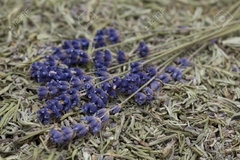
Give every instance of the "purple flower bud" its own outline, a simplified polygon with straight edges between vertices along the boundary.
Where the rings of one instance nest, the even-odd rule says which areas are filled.
[[[167,66],[165,69],[166,72],[169,73],[173,73],[175,69],[175,67],[173,66]]]
[[[137,74],[139,75],[141,82],[140,80],[141,85],[145,84],[149,79],[146,73],[142,72],[138,72]]]
[[[117,50],[117,57],[116,58],[119,64],[121,64],[126,62],[128,58],[126,54],[125,55],[124,51],[120,50]]]
[[[85,82],[83,85],[83,89],[88,90],[94,87],[92,83],[88,82]]]
[[[49,109],[44,107],[45,108],[42,108],[36,112],[38,115],[39,120],[43,123],[49,123],[50,117],[50,113]]]
[[[93,133],[94,133],[98,132],[101,128],[102,123],[100,122],[99,122],[95,125],[93,125],[95,126],[91,128]]]
[[[164,83],[168,83],[170,80],[170,75],[166,73],[162,73],[164,74],[160,74],[157,78],[158,78]]]
[[[108,40],[112,42],[112,44],[114,44],[118,42],[119,36],[117,30],[113,28],[107,28],[105,29],[105,33],[108,37]]]
[[[109,89],[107,92],[110,98],[111,96],[113,98],[117,96],[116,94],[116,90],[112,89]],[[106,103],[105,102],[105,104],[106,104]]]
[[[99,109],[105,107],[105,105],[100,97],[96,96],[97,97],[91,98],[90,102],[94,103],[98,108]]]
[[[45,56],[46,61],[43,63],[44,65],[53,67],[57,67],[57,66],[59,59],[57,56]]]
[[[104,91],[108,91],[109,88],[111,88],[111,86],[110,82],[106,82],[108,81],[101,83],[101,87]]]
[[[73,130],[67,127],[63,126],[64,127],[61,127],[63,137],[63,141],[65,142],[69,142],[73,137]]]
[[[143,93],[142,92],[138,92],[135,96],[135,102],[136,102],[141,105],[145,103],[147,99],[147,96]]]
[[[172,75],[172,77],[173,79],[178,81],[182,78],[182,74],[181,70],[180,70],[177,68],[176,67]]]
[[[88,114],[91,115],[89,114],[94,114],[97,110],[97,106],[93,103],[89,102],[87,103],[85,103],[82,107],[81,109],[83,109],[84,113]]]
[[[105,108],[103,108],[101,109],[96,112],[96,116],[99,118],[101,118],[108,110]]]
[[[50,140],[55,143],[61,144],[65,141],[63,139],[63,135],[60,131],[53,129],[51,129],[50,132]]]
[[[104,50],[104,65],[107,66],[111,63],[112,59],[112,56],[109,50]]]
[[[108,96],[106,92],[102,89],[100,88],[96,88],[94,93],[99,97],[100,97],[104,104],[107,104],[108,100]]]
[[[128,94],[132,94],[133,93],[139,89],[139,87],[132,83],[129,83],[128,87],[127,88],[127,92]]]
[[[58,89],[62,90],[63,91],[68,90],[70,87],[68,82],[66,81],[59,81],[58,84]]]
[[[58,99],[61,101],[63,101],[62,106],[63,104],[64,111],[68,111],[70,108],[72,104],[71,105],[71,100],[69,96],[66,95],[66,93],[62,93],[62,94],[58,96]]]
[[[43,86],[40,86],[38,90],[38,96],[39,98],[43,98],[47,97],[48,91],[47,87]]]
[[[95,117],[93,116],[85,116],[87,117],[83,117],[79,120],[86,120],[88,124],[89,123],[90,123],[95,120]]]
[[[75,76],[79,77],[83,75],[85,73],[79,68],[73,68],[74,74]]]
[[[104,34],[103,30],[97,30],[97,31],[94,38],[94,42],[93,46],[96,48],[102,47],[105,46],[104,35]]]
[[[77,137],[81,137],[86,134],[89,130],[88,126],[84,125],[86,124],[80,123],[78,123],[74,125],[73,124],[73,128],[72,126],[74,132],[76,132]]]
[[[112,80],[113,80],[114,85],[118,88],[119,85],[120,87],[121,82],[121,78],[117,76],[114,76]]]
[[[67,55],[64,51],[63,53],[60,48],[56,48],[56,49],[53,54],[55,56],[56,56],[61,60],[67,59],[68,57],[68,53]]]
[[[54,95],[58,93],[58,88],[55,86],[48,86],[48,88],[50,95]]]
[[[131,68],[134,68],[140,66],[142,64],[139,62],[131,62],[130,65]]]
[[[71,44],[74,49],[81,49],[81,45],[79,41],[77,40],[71,40]]]
[[[149,49],[145,42],[141,41],[139,44],[138,49],[139,55],[140,57],[144,57],[148,55],[149,53]]]
[[[182,77],[182,72],[180,71],[177,76],[176,79],[178,81],[180,81]]]
[[[52,111],[52,114],[58,118],[61,116],[61,111],[63,108],[63,106],[57,101],[59,100],[54,99],[50,99],[52,100],[49,100],[45,103],[47,103],[46,109],[47,108]]]
[[[150,85],[150,87],[153,91],[157,91],[160,87],[161,84],[160,81],[154,80],[150,83],[149,87]]]
[[[80,52],[80,56],[81,58],[79,60],[79,64],[86,63],[89,61],[89,58],[87,53],[82,51]]]
[[[86,38],[78,38],[80,39],[76,39],[81,43],[81,49],[86,50],[88,49],[89,43],[90,41]]]
[[[89,116],[81,118],[81,120],[86,120],[89,125],[89,126],[93,133],[97,132],[100,128],[101,127],[101,123],[102,123],[100,119],[94,116]]]
[[[150,102],[153,98],[153,90],[149,87],[145,87],[143,90],[144,94],[147,95],[147,101]]]
[[[99,119],[100,117],[103,124],[104,123],[109,120],[109,115],[110,117],[108,110],[104,108],[103,108],[99,110],[98,110],[96,114],[96,115]]]
[[[232,68],[232,72],[239,72],[239,69],[237,65],[235,64],[233,64]]]
[[[185,57],[181,58],[178,58],[175,62],[179,65],[180,65],[181,68],[186,67],[189,65],[189,60]]]
[[[73,88],[80,87],[78,86],[82,85],[82,83],[79,78],[76,77],[72,77],[70,81],[70,85],[71,84]]]
[[[73,106],[77,106],[78,103],[80,99],[77,93],[73,93],[75,94],[72,94],[70,98],[71,100],[71,105]]]
[[[67,49],[71,48],[71,44],[70,41],[64,41],[62,47],[63,49]]]
[[[114,105],[110,107],[110,109],[111,113],[115,114],[120,112],[121,108],[121,106],[119,105]]]
[[[85,81],[83,82],[88,82],[88,81],[92,80],[92,76],[85,75],[83,76],[79,79]]]
[[[146,71],[146,72],[149,76],[151,79],[155,74],[156,76],[157,71],[155,67],[149,67]]]

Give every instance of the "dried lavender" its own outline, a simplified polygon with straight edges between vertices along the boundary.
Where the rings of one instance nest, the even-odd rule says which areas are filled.
[[[92,57],[90,57],[85,50],[88,49],[90,40],[83,38],[72,40],[64,41],[60,48],[53,47],[53,54],[45,57],[45,61],[41,62],[34,62],[31,66],[31,76],[39,82],[45,82],[45,86],[40,86],[38,90],[38,95],[40,99],[44,99],[47,104],[37,111],[39,119],[42,123],[49,123],[54,118],[59,118],[65,113],[73,109],[71,107],[78,107],[86,116],[81,118],[79,123],[73,125],[71,128],[63,126],[63,127],[50,130],[50,140],[55,143],[61,144],[66,143],[77,137],[81,137],[90,132],[94,134],[100,130],[103,124],[109,120],[110,114],[114,114],[119,113],[127,100],[119,104],[116,103],[107,109],[106,107],[111,100],[117,100],[119,94],[129,95],[134,96],[135,102],[141,105],[151,102],[154,98],[154,93],[163,87],[163,83],[168,83],[173,80],[180,81],[182,77],[182,69],[189,65],[189,60],[185,57],[177,59],[175,62],[177,66],[167,66],[164,72],[159,73],[157,65],[146,64],[144,60],[136,62],[130,62],[130,71],[121,77],[116,73],[109,72],[109,66],[115,65],[113,55],[110,50],[102,50],[101,47],[106,46],[108,40],[113,44],[117,43],[119,40],[118,32],[112,28],[107,28],[104,30],[98,30],[93,40],[93,47],[101,49],[96,49]],[[138,57],[147,57],[150,52],[149,48],[145,42],[140,41],[137,51]],[[130,60],[127,54],[118,49],[115,57],[118,64],[124,64]],[[84,64],[92,63],[94,74],[89,74],[84,72]],[[79,102],[83,96],[86,103],[80,105]],[[150,83],[139,92],[140,88],[151,80]],[[97,83],[96,79],[101,80]]]

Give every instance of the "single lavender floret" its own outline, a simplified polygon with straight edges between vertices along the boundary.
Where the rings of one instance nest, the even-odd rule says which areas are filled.
[[[62,104],[59,103],[57,99],[50,99],[52,100],[47,100],[46,104],[48,105],[45,107],[52,111],[52,114],[50,115],[55,116],[58,118],[62,115],[61,113],[63,108]]]
[[[169,73],[173,73],[174,72],[176,68],[173,66],[167,66],[165,69],[166,72]]]
[[[81,118],[81,120],[86,120],[89,125],[90,128],[93,133],[96,133],[101,127],[102,122],[101,121],[100,119],[94,116],[89,116]]]
[[[102,64],[103,66],[104,62],[104,56],[102,52],[103,51],[97,50],[96,50],[94,55],[93,56],[93,60],[95,64]]]
[[[85,92],[88,94],[94,93],[95,89],[93,84],[90,82],[85,82],[83,85],[83,89],[87,91]]]
[[[145,42],[141,41],[139,44],[138,49],[139,55],[140,57],[144,57],[148,55],[149,53],[149,49]]]
[[[125,63],[127,60],[128,59],[127,56],[124,51],[120,50],[117,50],[117,57],[116,58],[119,64]]]
[[[87,50],[89,45],[89,40],[85,38],[78,38],[80,39],[72,40],[71,39],[71,44],[74,49],[81,50]]]
[[[71,44],[74,49],[82,49],[81,43],[77,40],[71,40]]]
[[[136,102],[141,105],[145,103],[147,99],[147,96],[143,93],[142,92],[138,92],[135,96],[135,102]]]
[[[104,104],[107,104],[108,100],[108,96],[109,96],[103,89],[99,88],[95,88],[95,89],[94,93],[98,95],[98,97],[100,97]]]
[[[80,51],[79,56],[80,54],[79,64],[86,63],[89,61],[89,57],[87,53],[83,51]]]
[[[42,108],[36,112],[38,115],[39,120],[43,123],[49,123],[50,117],[50,112],[48,108]]]
[[[70,81],[71,87],[72,88],[76,88],[74,89],[80,90],[81,86],[82,85],[83,85],[82,81],[77,77],[72,77]]]
[[[68,41],[66,40],[64,41],[63,42],[63,43],[61,47],[63,48],[61,49],[68,49],[72,47],[71,42],[72,41]]]
[[[101,122],[98,122],[95,126],[91,128],[93,133],[94,133],[98,132],[101,128],[102,124]]]
[[[105,108],[101,108],[103,109],[99,109],[96,113],[96,117],[100,118],[101,117],[107,112],[107,109]]]
[[[71,98],[70,96],[71,102],[72,107],[73,106],[77,106],[78,103],[80,99],[78,94],[76,93],[71,94]]]
[[[94,38],[94,46],[95,48],[99,48],[105,46],[104,34],[103,30],[97,30],[97,31]]]
[[[180,69],[176,68],[175,68],[173,73],[172,74],[172,78],[175,80],[179,81],[182,77],[182,73]]]
[[[57,97],[55,97],[59,99],[59,102],[60,100],[63,107],[64,111],[68,111],[70,108],[72,104],[71,101],[70,96],[65,93],[63,93]]]
[[[86,50],[88,49],[90,41],[86,38],[78,38],[80,39],[76,39],[81,43],[81,49]]]
[[[116,90],[114,89],[109,89],[107,92],[109,96],[109,97],[114,98],[117,96]]]
[[[112,60],[112,56],[109,50],[104,50],[104,65],[106,66],[110,65]]]
[[[110,107],[110,109],[111,113],[115,114],[120,112],[121,108],[121,106],[119,105],[114,105]]]
[[[143,70],[143,67],[141,63],[139,62],[131,62],[130,65],[131,69],[131,73],[138,73],[138,72]]]
[[[170,80],[170,75],[166,73],[163,73],[158,76],[156,77],[158,78],[164,83],[168,83]]]
[[[58,81],[58,89],[61,91],[65,91],[71,88],[70,87],[70,86],[68,82],[66,81]]]
[[[88,114],[89,115],[96,113],[97,109],[97,107],[94,103],[89,102],[87,103],[86,103],[82,106],[83,107],[79,109],[83,109],[84,113]]]
[[[81,137],[86,134],[89,130],[88,126],[82,123],[78,123],[74,125],[73,124],[73,128],[72,126],[74,132],[76,133],[77,137]]]
[[[108,121],[109,119],[109,115],[110,117],[108,110],[104,108],[103,108],[99,110],[98,110],[96,114],[97,117],[101,119],[102,123],[104,123]]]
[[[119,38],[118,34],[116,29],[112,28],[107,28],[105,29],[105,33],[108,37],[108,39],[111,43],[112,41],[112,44],[114,44],[118,42]]]
[[[149,78],[145,72],[139,72],[137,73],[139,76],[141,81],[140,82],[141,85],[145,84],[149,79]]]
[[[63,137],[63,141],[65,142],[69,142],[73,137],[73,130],[70,128],[64,126],[62,127],[61,128]]]
[[[161,83],[161,82],[157,80],[153,80],[149,85],[150,88],[154,91],[156,91],[160,89]]]
[[[90,99],[90,102],[94,103],[97,107],[98,109],[103,108],[104,108],[106,104],[104,104],[101,98],[97,96],[95,97]]]
[[[40,99],[45,98],[46,98],[48,94],[48,90],[47,87],[43,86],[40,86],[38,90],[38,96]]]
[[[120,85],[121,83],[121,78],[118,76],[114,76],[112,80],[113,80],[113,82],[117,89]]]
[[[147,75],[148,73],[149,78],[152,78],[155,74],[156,76],[157,71],[155,67],[148,67],[146,71]]]
[[[50,55],[52,56],[45,56],[45,62],[43,62],[44,65],[53,67],[57,67],[58,64],[60,59],[56,56]]]
[[[178,58],[175,62],[179,65],[180,65],[181,68],[186,67],[189,65],[189,59],[188,59],[185,57],[181,58]]]
[[[147,101],[150,102],[151,102],[151,101],[153,98],[153,90],[149,87],[145,87],[143,90],[144,94],[147,95]]]
[[[50,132],[50,140],[55,143],[62,144],[64,142],[63,137],[62,131],[61,133],[60,131],[53,129],[51,129]]]
[[[232,71],[235,72],[239,72],[239,69],[237,65],[235,63],[232,67]]]

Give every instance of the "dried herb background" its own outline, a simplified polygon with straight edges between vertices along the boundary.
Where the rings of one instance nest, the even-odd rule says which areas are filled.
[[[22,159],[26,160],[57,159],[128,159],[132,160],[139,159],[181,159],[185,160],[204,159],[240,159],[240,124],[239,120],[240,114],[239,66],[240,38],[240,2],[236,0],[230,1],[226,0],[214,1],[203,0],[199,1],[185,0],[168,1],[132,0],[91,0],[73,1],[51,0],[13,1],[2,0],[0,4],[0,119],[0,160]],[[157,54],[166,61],[172,61],[180,55],[189,57],[191,65],[184,72],[184,77],[182,81],[164,85],[150,105],[137,106],[131,99],[120,113],[110,117],[116,123],[107,125],[95,135],[89,135],[81,139],[75,139],[70,143],[63,146],[58,146],[49,142],[49,129],[64,124],[68,124],[70,120],[79,118],[79,111],[67,113],[53,124],[43,125],[38,121],[36,112],[44,103],[38,99],[36,90],[41,85],[30,78],[30,66],[32,62],[37,61],[52,52],[50,47],[59,45],[63,40],[84,37],[92,39],[98,28],[113,27],[119,31],[121,43],[104,47],[109,49],[120,48],[130,50],[136,46],[141,39],[150,45],[151,53]],[[85,12],[91,16],[90,24],[83,18]]]

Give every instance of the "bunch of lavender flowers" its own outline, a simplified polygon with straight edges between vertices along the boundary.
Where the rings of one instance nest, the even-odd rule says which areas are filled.
[[[52,118],[60,118],[64,113],[72,111],[73,106],[84,112],[85,116],[81,118],[79,123],[74,123],[72,127],[63,127],[50,130],[50,140],[55,143],[61,144],[66,143],[77,137],[81,137],[88,133],[94,134],[100,130],[103,124],[109,120],[110,114],[114,114],[119,113],[127,101],[134,96],[134,101],[140,105],[150,103],[154,98],[156,92],[162,87],[164,83],[169,83],[172,81],[180,81],[182,77],[182,70],[189,65],[189,61],[186,57],[178,58],[175,62],[175,66],[171,65],[167,66],[164,72],[159,72],[156,64],[147,64],[144,60],[131,62],[129,57],[123,50],[117,50],[115,58],[109,49],[102,50],[101,48],[107,44],[106,41],[110,41],[112,45],[119,41],[119,35],[116,29],[110,28],[103,30],[98,30],[93,40],[95,51],[91,58],[86,51],[89,46],[90,40],[83,38],[72,40],[64,41],[61,47],[53,47],[53,54],[45,57],[44,61],[34,62],[31,66],[31,76],[38,82],[46,83],[38,88],[38,94],[39,98],[45,100],[45,105],[37,112],[39,119],[42,123],[51,123]],[[140,41],[136,53],[140,57],[144,58],[150,55],[150,49],[144,41]],[[129,72],[121,76],[116,72],[111,72],[110,68],[118,64],[122,64],[129,63]],[[113,100],[117,102],[119,94],[124,95],[129,97],[119,104],[115,103],[107,107]],[[91,63],[94,68],[94,74],[85,72],[84,66]],[[83,104],[79,103],[81,99],[85,99]],[[154,57],[149,58],[154,60]]]

